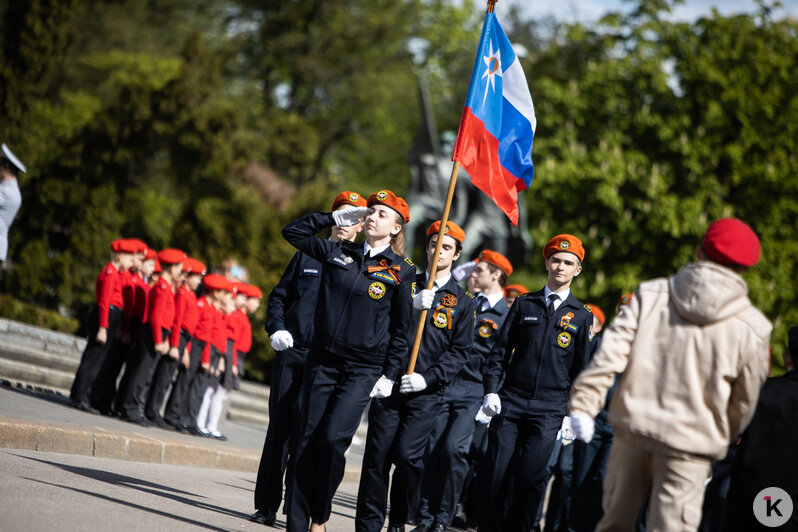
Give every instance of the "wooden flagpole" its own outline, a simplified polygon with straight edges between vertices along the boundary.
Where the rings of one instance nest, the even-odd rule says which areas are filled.
[[[441,219],[441,224],[432,262],[429,266],[429,276],[426,287],[427,290],[432,290],[437,272],[437,262],[439,257],[452,203],[458,174],[460,167],[460,161],[454,161],[449,183],[446,200]],[[407,371],[408,376],[414,372],[414,371],[428,310],[422,309],[417,326]],[[499,0],[488,0],[486,13],[493,13],[495,4]]]

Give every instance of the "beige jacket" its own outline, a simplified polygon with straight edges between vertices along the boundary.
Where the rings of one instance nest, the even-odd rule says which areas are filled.
[[[773,325],[749,302],[746,282],[732,270],[711,262],[702,261],[688,265],[672,278],[651,280],[640,284],[630,304],[625,306],[604,335],[600,349],[589,366],[578,377],[572,386],[569,411],[580,411],[595,417],[603,407],[604,399],[617,373],[622,373],[617,392],[611,402],[609,420],[616,430],[650,438],[678,451],[715,459],[725,456],[727,447],[745,428],[753,415],[760,389],[767,375],[769,364],[769,340]]]

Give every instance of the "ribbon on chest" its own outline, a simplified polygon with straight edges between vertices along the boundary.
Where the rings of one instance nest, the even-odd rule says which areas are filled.
[[[393,265],[389,266],[386,259],[381,259],[379,265],[368,266],[367,270],[370,278],[377,279],[395,285],[399,285],[401,281],[399,274],[401,270],[400,265]]]

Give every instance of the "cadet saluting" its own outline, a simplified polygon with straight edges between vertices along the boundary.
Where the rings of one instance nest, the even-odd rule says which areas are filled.
[[[313,342],[308,356],[303,383],[303,398],[294,483],[290,486],[287,498],[289,531],[307,532],[308,521],[312,519],[312,530],[322,530],[330,515],[332,498],[344,475],[345,453],[357,428],[372,391],[379,397],[387,397],[407,362],[409,352],[408,332],[411,328],[412,288],[416,270],[412,262],[402,256],[404,250],[403,225],[409,221],[409,209],[405,201],[387,190],[382,190],[369,197],[368,206],[329,213],[312,213],[283,228],[283,236],[300,251],[320,261],[323,265]],[[313,235],[325,227],[354,225],[359,222],[366,215],[366,242],[362,245],[346,242],[332,242]]]
[[[571,382],[589,361],[589,346],[592,315],[588,309],[570,293],[570,283],[580,273],[584,251],[581,241],[572,235],[557,235],[548,242],[543,250],[548,277],[546,286],[539,291],[517,297],[506,318],[498,340],[486,361],[484,371],[485,399],[481,410],[484,415],[495,416],[490,426],[479,527],[480,531],[502,531],[531,530],[545,485],[545,468],[554,446],[559,428],[571,430],[569,418],[567,427],[563,421]]]

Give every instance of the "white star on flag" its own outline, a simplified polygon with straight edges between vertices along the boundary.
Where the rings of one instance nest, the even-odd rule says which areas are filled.
[[[499,48],[494,52],[492,48],[492,41],[489,44],[489,56],[482,57],[486,65],[486,71],[482,74],[482,79],[487,77],[484,96],[483,94],[483,107],[485,103],[487,95],[487,85],[490,84],[492,90],[495,92],[495,76],[502,77],[501,62],[501,53]]]

